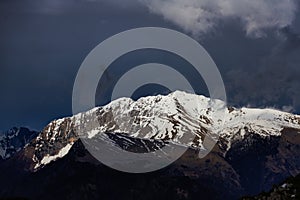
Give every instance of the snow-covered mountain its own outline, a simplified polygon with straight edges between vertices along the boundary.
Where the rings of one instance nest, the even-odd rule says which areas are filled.
[[[38,132],[29,130],[30,129],[22,127],[18,128],[15,127],[7,131],[0,133],[0,159],[6,159],[8,158],[17,152],[24,148],[25,145],[27,144],[38,135]]]
[[[125,196],[140,199],[164,199],[168,198],[177,199],[198,199],[199,195],[205,199],[236,199],[243,196],[269,190],[273,185],[279,183],[289,177],[300,174],[300,116],[272,109],[264,109],[236,108],[228,107],[221,101],[178,91],[165,96],[150,96],[134,101],[128,98],[121,98],[105,106],[95,108],[89,111],[72,116],[52,121],[30,142],[21,150],[10,158],[0,162],[0,174],[0,179],[8,181],[0,183],[0,196],[23,196],[34,199],[41,199],[47,193],[48,199],[98,199],[104,195],[109,199],[119,199]],[[186,153],[168,167],[153,173],[136,175],[130,175],[113,170],[105,166],[98,161],[86,150],[80,137],[110,141],[110,144],[132,152],[152,152],[170,143],[188,147]],[[212,150],[205,158],[201,159],[198,154],[207,149]],[[204,142],[207,137],[215,140],[216,144],[211,148],[210,143]],[[58,191],[50,195],[49,190]],[[145,188],[150,188],[148,194]],[[117,187],[119,192],[114,192]],[[128,184],[128,181],[135,184]]]
[[[222,147],[224,155],[230,150],[231,145],[248,137],[249,133],[264,138],[281,135],[283,130],[288,129],[300,130],[300,116],[295,115],[271,109],[230,108],[226,107],[225,103],[219,100],[211,100],[206,97],[177,91],[166,96],[153,96],[141,98],[135,102],[129,98],[123,98],[116,100],[105,106],[95,108],[87,112],[78,114],[74,116],[55,120],[48,124],[35,140],[32,141],[25,149],[25,153],[32,161],[31,170],[35,171],[55,160],[65,156],[71,148],[74,142],[78,140],[79,136],[84,137],[92,138],[101,133],[121,133],[133,138],[150,139],[156,140],[171,141],[180,145],[184,145],[202,150],[208,148],[204,142],[204,138],[208,136],[217,140],[219,136],[220,142],[217,144]]]

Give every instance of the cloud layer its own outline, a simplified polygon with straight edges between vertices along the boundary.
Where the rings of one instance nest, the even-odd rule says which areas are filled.
[[[260,37],[264,36],[266,30],[274,28],[282,28],[290,25],[294,19],[297,8],[296,0],[139,0],[143,3],[150,9],[150,11],[156,14],[162,15],[165,19],[170,21],[181,27],[186,31],[191,33],[197,36],[210,31],[225,19],[236,19],[241,22],[248,36]]]

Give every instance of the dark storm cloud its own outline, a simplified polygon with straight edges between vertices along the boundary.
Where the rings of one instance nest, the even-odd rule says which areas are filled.
[[[41,128],[53,119],[60,117],[72,115],[71,106],[71,101],[73,84],[78,68],[85,57],[95,46],[108,37],[125,30],[136,27],[145,26],[164,26],[158,17],[150,18],[146,9],[127,9],[117,6],[113,6],[105,1],[99,1],[95,2],[68,0],[64,1],[52,0],[25,0],[21,1],[13,0],[5,0],[0,2],[0,24],[1,28],[0,37],[0,53],[1,57],[0,62],[0,94],[1,92],[0,105],[1,114],[0,123],[0,129],[7,129],[15,125],[17,126],[24,125]]]
[[[277,40],[278,44],[271,49],[269,54],[261,58],[260,59],[256,66],[247,65],[251,70],[242,69],[238,70],[233,69],[225,75],[228,80],[229,91],[231,94],[231,101],[238,105],[246,105],[264,107],[268,106],[275,107],[286,110],[288,107],[290,111],[299,111],[300,107],[300,83],[299,79],[300,75],[300,35],[288,27],[281,30],[279,34],[280,39]]]
[[[184,20],[180,18],[181,13],[175,13],[177,18],[165,20],[161,17],[162,13],[150,14],[148,7],[150,1],[120,0],[26,0],[2,0],[0,4],[0,24],[1,28],[0,37],[0,108],[1,112],[0,123],[0,129],[7,129],[14,125],[24,125],[41,128],[51,120],[59,117],[71,115],[72,89],[74,80],[78,69],[85,56],[99,43],[110,36],[125,30],[137,27],[150,26],[166,27],[191,33],[194,26],[188,23],[188,29],[183,27]],[[265,29],[266,23],[274,10],[267,7],[262,7],[268,11],[266,21],[259,21],[259,17],[254,20],[264,25],[252,33],[258,37],[263,29],[264,37],[260,38],[247,36],[247,24],[241,22],[239,17],[228,17],[220,23],[214,24],[214,28],[206,34],[202,34],[200,42],[206,48],[217,64],[223,77],[230,105],[231,104],[239,106],[249,105],[262,107],[271,106],[287,109],[292,106],[296,112],[300,112],[300,83],[299,79],[300,75],[299,65],[300,61],[299,36],[300,16],[296,16],[296,20],[291,21],[295,11],[283,13],[276,15],[276,19],[281,16],[279,22],[272,25],[271,29]],[[174,1],[180,9],[184,1],[166,0],[167,3]],[[280,11],[284,12],[284,7],[292,4],[279,4]],[[235,7],[234,12],[240,14],[239,10]],[[288,24],[291,28],[281,29]],[[207,4],[212,1],[202,1]],[[279,28],[281,33],[276,34]],[[218,0],[218,4],[224,1]],[[261,1],[253,1],[257,3]]]

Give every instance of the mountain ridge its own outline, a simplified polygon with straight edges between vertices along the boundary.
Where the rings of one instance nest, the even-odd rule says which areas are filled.
[[[260,134],[261,137],[280,136],[281,132],[284,128],[293,128],[300,129],[300,116],[295,115],[271,109],[249,109],[247,108],[235,109],[225,107],[225,103],[218,101],[217,110],[210,107],[210,99],[203,96],[199,96],[178,91],[166,96],[160,96],[147,97],[134,101],[128,98],[121,98],[105,106],[92,109],[84,113],[80,113],[71,117],[55,120],[48,124],[36,139],[35,150],[40,149],[46,145],[51,150],[57,138],[60,143],[58,146],[59,150],[68,146],[67,151],[77,139],[80,132],[80,124],[85,125],[87,121],[92,125],[88,128],[84,128],[85,137],[92,138],[97,134],[106,132],[121,133],[126,133],[133,137],[139,138],[152,139],[171,140],[176,143],[198,148],[206,149],[203,145],[203,141],[206,135],[210,134],[213,139],[217,130],[220,134],[216,136],[216,140],[220,137],[226,140],[225,144],[227,152],[230,147],[231,143],[244,137],[245,132],[252,132]],[[35,169],[44,163],[38,163],[44,159],[36,155],[31,158],[37,162]],[[56,156],[52,152],[48,151],[49,156]],[[183,136],[188,134],[190,134],[188,140]],[[46,140],[51,145],[44,144]],[[200,106],[191,106],[196,103]],[[53,151],[58,153],[57,149]],[[198,101],[194,100],[199,97]]]

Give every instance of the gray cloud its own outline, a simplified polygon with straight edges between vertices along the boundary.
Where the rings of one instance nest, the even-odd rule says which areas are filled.
[[[296,33],[290,28],[285,28],[280,31],[281,41],[272,49],[270,54],[260,59],[256,66],[252,66],[245,63],[246,68],[239,70],[234,69],[228,72],[225,76],[228,81],[227,88],[230,93],[231,102],[233,102],[239,105],[247,105],[257,107],[273,106],[286,111],[299,111],[300,107],[300,94],[299,96],[300,86],[299,78],[300,76],[300,69],[299,65],[300,61],[300,34]]]
[[[172,22],[181,27],[186,31],[191,33],[196,36],[209,32],[221,23],[225,19],[238,19],[242,24],[248,36],[259,37],[264,36],[266,30],[274,28],[282,28],[290,25],[293,21],[297,9],[296,0],[217,0],[139,0],[149,8],[151,12],[161,15],[167,20]]]

